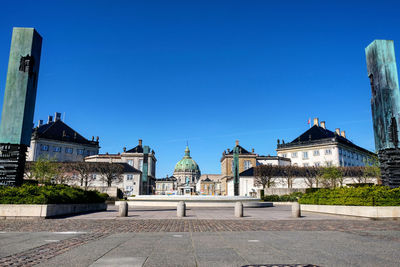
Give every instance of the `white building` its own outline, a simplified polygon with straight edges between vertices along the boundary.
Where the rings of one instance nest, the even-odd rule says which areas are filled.
[[[33,129],[30,146],[28,149],[27,161],[35,161],[40,158],[55,160],[59,162],[68,162],[83,161],[86,156],[98,154],[99,150],[99,141],[98,137],[94,140],[93,136],[91,142],[85,138],[66,124],[60,119],[61,114],[56,112],[54,122],[52,116],[49,116],[47,124],[44,124],[40,119],[38,126]]]
[[[356,145],[346,138],[345,132],[338,129],[333,132],[327,129],[324,121],[320,125],[317,117],[313,126],[291,142],[287,143],[278,141],[277,150],[277,157],[267,157],[264,159],[257,157],[257,165],[291,165],[303,167],[309,167],[314,166],[318,167],[327,166],[364,166],[374,158],[376,154]],[[265,192],[274,192],[273,194],[289,193],[301,189],[308,188],[313,181],[309,178],[299,177],[291,179],[291,183],[289,188],[287,179],[280,177],[273,177],[273,188],[268,188]],[[254,169],[253,167],[240,172],[239,193],[242,196],[256,196],[262,188],[260,185],[255,185]],[[234,195],[234,189],[233,178],[229,177],[226,182],[227,191],[227,195]],[[355,179],[351,177],[345,177],[342,184],[350,184],[355,183]],[[377,183],[377,178],[368,178],[368,183]]]
[[[106,178],[102,174],[97,171],[92,172],[88,180],[88,187],[102,192],[108,193],[110,196],[115,197],[117,196],[117,189],[121,190],[122,193],[127,196],[140,195],[142,191],[141,175],[141,171],[138,170],[130,165],[126,163],[111,163],[114,164],[122,165],[123,171],[119,178],[112,182],[111,187],[108,187]],[[75,178],[70,180],[69,184],[81,186],[79,177],[79,173],[75,172],[71,175]],[[96,169],[96,164],[101,162],[87,162],[90,164],[94,164],[93,169]]]
[[[86,157],[85,160],[87,162],[98,162],[121,163],[125,163],[138,170],[142,173],[140,180],[138,187],[142,189],[136,195],[147,194],[151,194],[154,192],[156,169],[156,161],[155,152],[149,148],[149,153],[144,153],[145,146],[142,145],[142,140],[140,139],[137,146],[129,150],[123,149],[123,153],[113,154],[100,154]],[[144,168],[144,164],[147,160],[147,182],[144,181],[143,176]],[[127,191],[131,188],[124,186],[123,191]]]
[[[277,149],[276,149],[278,156],[288,158],[290,159],[292,165],[304,167],[313,166],[363,166],[377,155],[356,145],[346,138],[345,131],[342,131],[338,128],[333,132],[327,129],[324,121],[322,121],[320,126],[319,124],[318,118],[315,118],[313,126],[291,142],[290,143],[278,142]]]

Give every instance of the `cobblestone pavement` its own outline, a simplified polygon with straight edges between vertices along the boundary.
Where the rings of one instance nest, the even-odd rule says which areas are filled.
[[[260,264],[312,264],[324,266],[347,266],[351,265],[374,266],[393,266],[400,261],[397,250],[400,246],[400,220],[373,220],[308,213],[302,218],[290,218],[290,207],[279,207],[272,209],[246,209],[250,217],[228,219],[231,215],[231,209],[209,210],[210,216],[207,220],[207,209],[192,209],[193,218],[177,219],[170,209],[163,210],[139,208],[130,211],[134,215],[124,218],[116,217],[115,207],[111,207],[108,211],[63,218],[40,220],[0,220],[0,266],[56,266],[236,266]],[[221,215],[221,219],[214,219],[217,213]]]
[[[144,220],[117,219],[111,220],[91,220],[77,219],[73,220],[63,219],[31,220],[4,220],[0,221],[0,231],[11,232],[50,232],[77,231],[103,233],[142,232],[209,232],[232,231],[236,232],[241,231],[351,231],[356,231],[393,230],[400,231],[400,221],[390,220],[392,221],[352,220],[334,220],[318,221],[304,220],[300,219],[296,220],[268,221],[258,220],[187,220],[186,219]]]

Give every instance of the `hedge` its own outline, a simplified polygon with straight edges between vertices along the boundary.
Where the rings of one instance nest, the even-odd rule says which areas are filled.
[[[343,187],[332,189],[319,189],[315,191],[306,193],[300,198],[299,203],[304,204],[331,205],[365,206],[400,206],[400,188],[390,189],[389,187],[376,185],[375,186],[353,187]]]
[[[25,184],[20,187],[0,187],[0,204],[72,204],[95,203],[103,203],[108,197],[108,195],[104,193],[100,193],[96,191],[84,191],[83,189],[72,187],[65,185],[50,185],[40,186]]]
[[[276,202],[294,202],[298,200],[298,198],[302,196],[304,194],[301,192],[295,192],[288,195],[280,195],[282,196],[276,195],[266,195],[261,199],[265,201]]]

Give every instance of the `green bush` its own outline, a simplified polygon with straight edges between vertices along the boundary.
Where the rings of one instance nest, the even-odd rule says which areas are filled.
[[[277,202],[294,202],[298,200],[298,198],[302,196],[304,194],[301,192],[295,192],[288,195],[280,195],[282,196],[276,195],[267,195],[262,198],[264,201]]]
[[[302,204],[334,205],[364,206],[400,206],[400,188],[391,189],[385,186],[365,186],[363,187],[343,187],[332,189],[320,189],[316,191],[304,194],[299,201]]]
[[[25,184],[20,187],[0,187],[0,204],[70,204],[93,203],[103,203],[108,198],[107,194],[96,192],[98,191],[84,191],[83,189],[62,185],[51,185],[41,186]]]

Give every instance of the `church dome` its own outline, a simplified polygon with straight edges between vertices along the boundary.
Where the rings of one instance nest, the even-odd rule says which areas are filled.
[[[195,161],[191,158],[190,153],[188,146],[187,146],[185,150],[185,156],[175,165],[175,169],[174,172],[186,172],[199,173],[200,175],[200,171],[199,167]]]

